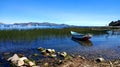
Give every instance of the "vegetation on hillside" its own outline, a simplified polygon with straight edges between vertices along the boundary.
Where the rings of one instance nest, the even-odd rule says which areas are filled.
[[[109,23],[109,26],[120,26],[120,20],[116,21],[113,21]]]

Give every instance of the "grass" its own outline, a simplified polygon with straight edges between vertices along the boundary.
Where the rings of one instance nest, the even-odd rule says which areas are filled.
[[[95,34],[99,35],[97,34],[102,34],[106,33],[106,30],[101,30],[103,29],[99,30],[93,30],[93,28],[66,28],[62,29],[38,29],[24,30],[1,30],[0,33],[0,40],[18,40],[25,39],[29,40],[39,38],[37,37],[45,38],[43,37],[56,36],[61,37],[70,36],[70,32],[71,30],[74,31],[85,34],[88,33]]]

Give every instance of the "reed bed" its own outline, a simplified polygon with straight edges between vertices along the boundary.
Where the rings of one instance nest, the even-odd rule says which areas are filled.
[[[98,34],[96,35],[101,34],[102,34],[106,33],[106,30],[101,30],[103,29],[99,30],[95,30],[92,28],[65,28],[61,29],[38,29],[24,30],[1,30],[0,33],[0,40],[12,40],[10,39],[15,40],[28,39],[28,40],[35,39],[39,37],[43,37],[56,36],[61,37],[70,36],[70,31],[74,31],[85,34],[88,33],[90,33],[95,35]]]

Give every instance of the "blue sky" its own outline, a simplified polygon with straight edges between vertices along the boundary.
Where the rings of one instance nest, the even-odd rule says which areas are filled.
[[[8,24],[15,23],[19,23],[36,22],[48,22],[60,24],[67,24],[72,25],[89,26],[104,26],[108,25],[111,21],[115,21],[119,19],[120,19],[120,0],[0,0],[0,22],[6,23]]]

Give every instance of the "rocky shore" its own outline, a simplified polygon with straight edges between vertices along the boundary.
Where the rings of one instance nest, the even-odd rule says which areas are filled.
[[[68,52],[57,52],[53,49],[48,49],[40,47],[39,49],[38,47],[38,49],[45,58],[37,60],[31,60],[31,58],[25,56],[20,54],[15,54],[12,56],[6,59],[7,61],[8,62],[9,62],[12,67],[120,67],[120,60],[118,59],[119,60],[107,61],[105,59],[101,57],[93,59],[88,59],[87,57],[79,56],[81,55],[73,56],[70,55],[66,53]],[[33,53],[34,57],[38,57],[38,54],[34,54]],[[6,53],[7,56],[9,53]],[[2,64],[1,62],[0,64]]]
[[[77,56],[69,60],[60,60],[62,61],[54,59],[52,58],[53,59],[48,59],[40,60],[38,63],[39,66],[42,67],[120,67],[120,60],[112,61],[108,61],[96,62],[96,60],[87,59],[83,57]],[[43,61],[44,61],[44,62],[43,63]]]

